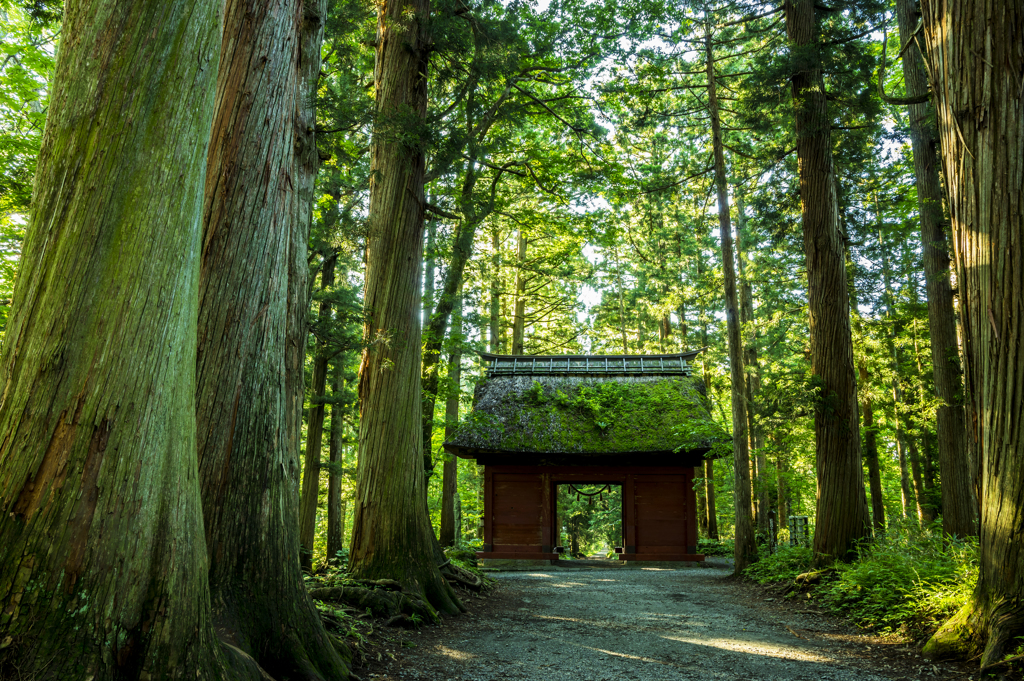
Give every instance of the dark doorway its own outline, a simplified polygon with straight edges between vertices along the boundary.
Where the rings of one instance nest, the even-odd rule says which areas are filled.
[[[622,552],[623,540],[623,521],[624,513],[622,485],[618,483],[597,482],[593,483],[574,482],[556,483],[556,511],[557,551],[564,558],[581,559],[617,559],[617,554]]]

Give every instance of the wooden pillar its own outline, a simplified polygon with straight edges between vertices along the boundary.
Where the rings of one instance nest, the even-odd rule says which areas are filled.
[[[627,560],[631,555],[636,553],[636,513],[634,493],[634,475],[630,473],[626,475],[624,484],[623,497],[624,508],[623,517],[625,540],[622,557]]]
[[[684,487],[683,491],[685,502],[686,542],[687,547],[686,551],[690,554],[696,554],[698,541],[697,520],[697,507],[696,492],[694,488],[694,468],[689,468],[684,474]]]
[[[483,549],[485,553],[493,551],[493,517],[494,509],[493,468],[485,466],[484,469],[485,482],[484,497],[484,540]]]
[[[553,537],[554,523],[554,504],[556,497],[549,473],[541,473],[542,494],[541,537],[541,553],[552,553],[554,549],[554,541]]]

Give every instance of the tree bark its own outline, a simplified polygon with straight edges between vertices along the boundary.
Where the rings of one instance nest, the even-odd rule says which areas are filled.
[[[501,350],[500,305],[500,276],[501,258],[499,232],[497,227],[492,227],[491,233],[492,245],[490,289],[489,323],[490,333],[490,353],[500,354]]]
[[[127,678],[246,678],[241,670],[231,674],[212,625],[195,450],[195,354],[203,184],[220,46],[220,7],[216,2],[136,2],[95,0],[68,3],[35,182],[35,195],[0,360],[4,396],[0,404],[0,632],[0,678],[106,681]],[[251,678],[258,678],[258,668],[250,661]]]
[[[346,505],[342,492],[344,477],[344,432],[345,408],[339,401],[341,397],[341,382],[336,374],[332,382],[331,425],[329,440],[329,458],[330,462],[328,490],[327,533],[327,558],[332,561],[344,547],[344,540]]]
[[[716,496],[714,484],[714,470],[713,459],[706,459],[704,464],[706,480],[705,485],[707,508],[707,534],[710,539],[719,540],[719,534],[717,522],[717,517]]]
[[[757,476],[752,479],[752,493],[756,502],[755,525],[761,535],[766,538],[769,532],[768,513],[770,507],[767,474],[767,456],[764,450],[764,439],[756,419],[757,403],[760,390],[760,374],[756,335],[754,323],[753,289],[746,275],[749,247],[749,234],[746,227],[745,207],[742,195],[737,195],[737,254],[740,321],[744,345],[743,356],[745,377],[744,394],[747,406],[748,442]]]
[[[448,373],[451,391],[446,399],[445,436],[448,440],[454,435],[459,417],[459,406],[461,386],[462,336],[462,303],[460,294],[454,311],[451,333],[449,340],[451,347],[449,356]],[[446,547],[455,546],[457,541],[456,510],[455,506],[457,495],[458,459],[454,456],[449,456],[443,467],[440,528],[439,533],[441,546]]]
[[[289,293],[287,276],[296,201],[292,176],[296,160],[295,101],[309,96],[298,70],[300,31],[321,31],[323,16],[306,14],[295,0],[230,0],[225,7],[223,41],[217,87],[217,108],[211,135],[204,207],[204,228],[199,297],[196,397],[199,472],[210,567],[211,598],[216,627],[223,640],[253,657],[271,676],[316,681],[347,676],[348,671],[332,645],[304,585],[298,563],[299,533],[298,461],[289,446],[287,415],[286,351]]]
[[[998,663],[1024,633],[1024,516],[1024,444],[1021,427],[1024,422],[1024,366],[1020,353],[1024,338],[1020,304],[1024,287],[1024,98],[1021,81],[1024,70],[1024,8],[1018,0],[949,4],[924,0],[922,10],[941,143],[943,171],[949,199],[965,353],[965,374],[970,403],[968,431],[980,480],[980,576],[971,602],[936,634],[924,649],[929,654],[982,650],[982,669]]]
[[[877,535],[885,530],[885,516],[880,474],[877,440],[877,430],[874,423],[873,410],[873,403],[869,393],[870,377],[867,368],[866,361],[862,359],[859,364],[860,387],[863,392],[861,400],[864,438],[864,458],[867,464],[871,499],[872,527]]]
[[[524,351],[525,321],[525,308],[526,302],[525,298],[526,280],[525,265],[528,242],[524,233],[520,231],[518,238],[517,263],[517,270],[515,286],[512,345],[511,355],[522,355]]]
[[[868,533],[869,523],[862,481],[858,412],[843,241],[838,222],[838,210],[832,158],[831,121],[827,109],[826,90],[821,67],[815,0],[787,0],[785,4],[786,27],[793,57],[792,87],[794,104],[804,244],[807,267],[812,370],[818,394],[815,412],[817,503],[814,550],[817,561],[852,558],[856,541]]]
[[[312,376],[312,391],[307,420],[306,446],[303,467],[299,520],[300,564],[303,570],[308,572],[312,570],[313,546],[315,538],[316,522],[320,488],[321,456],[325,410],[324,402],[328,369],[328,347],[325,338],[317,341]],[[333,252],[325,256],[321,272],[321,292],[328,291],[334,284],[337,253]],[[318,322],[322,328],[329,328],[332,316],[332,305],[328,298],[320,302],[318,313]]]
[[[724,281],[724,296],[731,383],[732,422],[733,432],[735,531],[734,572],[737,576],[758,559],[751,508],[751,486],[745,377],[744,372],[733,242],[723,144],[718,105],[710,24],[705,27],[705,40],[707,87],[711,124]]]
[[[921,226],[922,250],[927,292],[934,388],[940,403],[936,413],[941,489],[943,530],[948,534],[962,537],[977,534],[977,500],[974,494],[964,420],[963,384],[950,273],[950,259],[942,206],[943,195],[939,176],[938,141],[934,125],[934,106],[930,103],[909,105],[908,112]],[[919,48],[924,41],[916,40],[903,56],[902,64],[907,96],[912,99],[928,93],[927,76]],[[896,0],[901,45],[909,41],[918,24],[916,0]]]
[[[886,340],[893,375],[892,384],[894,403],[894,418],[901,473],[901,487],[906,517],[916,515],[919,521],[928,524],[932,519],[926,514],[918,452],[911,420],[908,409],[901,414],[901,406],[911,407],[913,401],[904,391],[901,381],[901,373],[904,365],[902,349],[897,347],[895,340],[902,325],[896,321],[893,290],[887,249],[881,230],[882,221],[876,196],[876,214],[879,228],[878,239],[881,254],[882,264],[884,302],[891,325]]]
[[[424,499],[421,383],[420,272],[422,264],[425,142],[409,133],[422,134],[427,106],[427,68],[431,40],[428,34],[429,0],[405,0],[380,6],[375,72],[376,114],[373,136],[364,307],[366,317],[359,387],[360,415],[358,480],[350,555],[350,574],[359,579],[395,578],[408,590],[421,595],[436,609],[450,613],[458,612],[461,606],[434,562],[434,539],[424,503],[409,501]]]

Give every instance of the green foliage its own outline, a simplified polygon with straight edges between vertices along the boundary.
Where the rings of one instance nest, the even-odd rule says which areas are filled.
[[[780,546],[776,553],[772,554],[762,555],[759,560],[744,571],[746,576],[762,584],[781,581],[791,580],[810,569],[813,561],[813,553],[810,548],[800,547]]]
[[[718,540],[706,538],[702,538],[698,540],[697,552],[709,556],[729,557],[734,556],[735,544],[732,539],[720,539]]]
[[[819,589],[818,596],[834,610],[849,617],[862,626],[876,628],[885,632],[904,631],[916,632],[936,626],[966,603],[977,579],[977,544],[975,539],[961,540],[944,540],[940,528],[920,529],[911,523],[903,523],[889,529],[888,533],[861,547],[861,557],[851,564],[836,564],[837,578]]]
[[[561,484],[557,490],[557,512],[560,535],[559,544],[566,547],[566,558],[609,554],[613,548],[623,544],[622,530],[623,504],[621,485],[610,485],[606,490],[603,484],[581,484],[577,485]]]

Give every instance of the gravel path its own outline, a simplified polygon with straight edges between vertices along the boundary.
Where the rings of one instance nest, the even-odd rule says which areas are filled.
[[[559,569],[498,573],[497,603],[482,609],[473,601],[468,615],[408,636],[394,648],[396,659],[363,671],[363,678],[400,681],[556,681],[739,680],[876,681],[899,679],[968,678],[960,668],[926,663],[907,647],[871,652],[886,645],[852,630],[838,619],[811,613],[804,604],[767,597],[758,588],[728,580],[729,570],[724,564],[712,568],[664,569]]]

